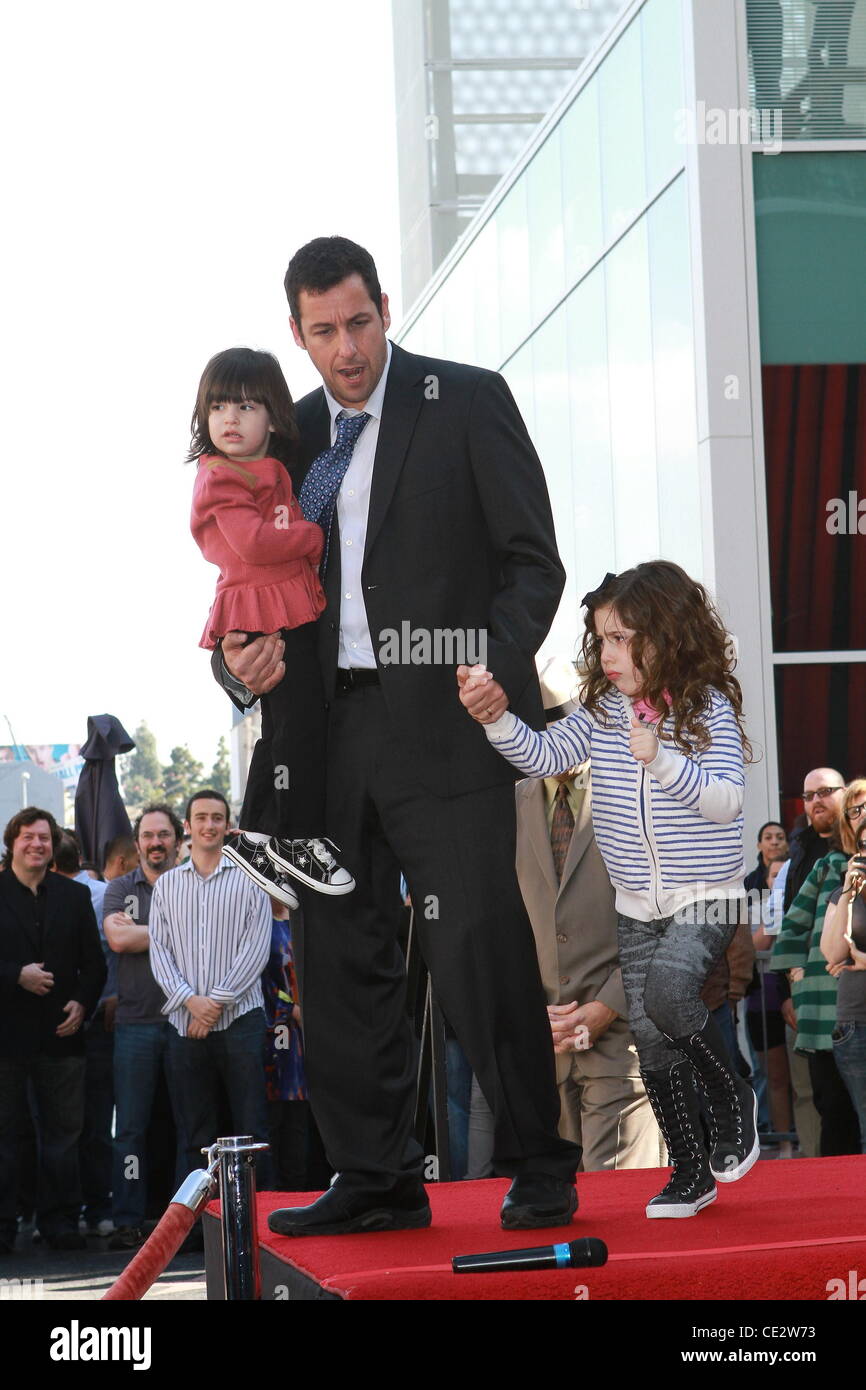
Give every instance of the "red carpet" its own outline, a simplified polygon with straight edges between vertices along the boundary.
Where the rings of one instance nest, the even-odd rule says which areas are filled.
[[[294,1239],[275,1236],[267,1228],[267,1214],[276,1207],[307,1204],[313,1195],[264,1193],[258,1197],[259,1243],[271,1256],[305,1275],[324,1292],[351,1300],[574,1300],[583,1285],[590,1300],[826,1300],[828,1280],[848,1277],[848,1270],[866,1271],[866,1156],[831,1159],[760,1162],[742,1182],[720,1186],[717,1202],[689,1220],[646,1220],[644,1206],[663,1184],[659,1169],[595,1173],[579,1176],[580,1207],[571,1228],[507,1233],[499,1228],[498,1209],[508,1185],[506,1180],[429,1185],[434,1224],[425,1231]],[[453,1255],[562,1242],[584,1236],[600,1237],[607,1245],[610,1257],[605,1268],[478,1275],[454,1275],[449,1264]]]

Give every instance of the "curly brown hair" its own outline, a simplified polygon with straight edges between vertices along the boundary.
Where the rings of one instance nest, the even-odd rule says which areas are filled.
[[[630,659],[643,677],[641,695],[654,709],[665,709],[668,695],[674,724],[672,743],[687,754],[704,750],[712,743],[704,718],[709,708],[708,689],[714,688],[730,701],[739,727],[746,761],[751,761],[752,751],[743,727],[741,687],[732,672],[736,664],[734,645],[706,589],[672,562],[660,560],[641,563],[617,576],[608,575],[600,588],[586,596],[586,629],[582,642],[582,662],[586,673],[580,689],[585,709],[604,721],[601,698],[613,688],[603,671],[600,658],[601,644],[594,627],[597,610],[611,606],[622,626],[635,632],[630,642]]]

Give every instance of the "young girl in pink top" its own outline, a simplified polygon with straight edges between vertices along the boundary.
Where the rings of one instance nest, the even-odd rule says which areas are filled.
[[[285,643],[286,674],[276,689],[261,697],[262,735],[254,751],[240,818],[241,834],[222,851],[266,891],[292,907],[299,903],[286,874],[321,892],[340,895],[354,888],[352,876],[335,861],[332,844],[323,838],[325,710],[316,642],[316,621],[326,604],[317,569],[324,549],[321,527],[303,519],[287,471],[295,459],[298,436],[292,400],[278,362],[270,353],[235,347],[213,356],[202,375],[193,416],[189,461],[197,461],[191,520],[192,533],[204,556],[221,570],[215,598],[199,645],[212,650],[229,631],[244,631],[250,638],[279,631]]]

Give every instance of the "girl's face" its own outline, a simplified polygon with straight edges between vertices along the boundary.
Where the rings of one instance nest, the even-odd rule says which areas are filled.
[[[640,695],[643,684],[643,675],[633,664],[630,653],[631,641],[635,635],[634,631],[622,625],[612,605],[597,608],[594,614],[595,631],[600,643],[600,662],[606,678],[625,695],[632,698]]]
[[[214,447],[227,457],[240,462],[256,461],[266,456],[273,427],[267,410],[263,404],[248,400],[238,402],[216,401],[211,404],[208,415],[208,432]]]

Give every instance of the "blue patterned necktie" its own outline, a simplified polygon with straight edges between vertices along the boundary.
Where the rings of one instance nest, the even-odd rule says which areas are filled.
[[[370,416],[365,413],[348,416],[342,412],[337,418],[337,435],[334,444],[313,461],[300,489],[298,500],[305,519],[321,526],[326,537],[319,574],[324,575],[328,557],[330,533],[337,496],[345,474],[350,464],[356,443]]]

